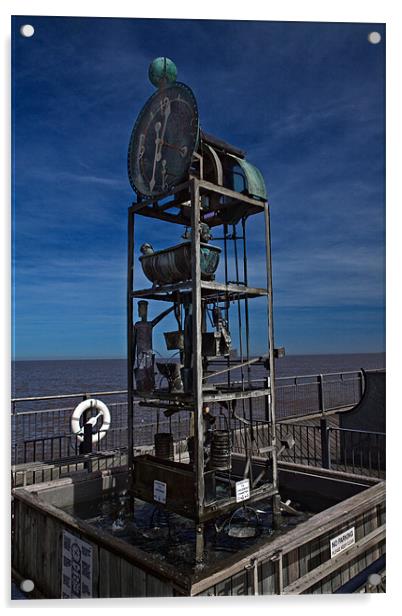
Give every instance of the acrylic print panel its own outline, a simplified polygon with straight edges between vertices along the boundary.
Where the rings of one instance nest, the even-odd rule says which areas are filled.
[[[384,247],[384,150],[385,24],[16,16],[12,18],[13,338],[12,467],[14,502],[12,565],[14,598],[83,598],[380,592],[385,590]]]

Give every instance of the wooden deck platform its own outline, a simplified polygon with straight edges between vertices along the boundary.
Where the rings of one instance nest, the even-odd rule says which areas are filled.
[[[370,478],[280,463],[280,485],[285,486],[288,493],[307,498],[307,505],[315,504],[323,509],[306,521],[278,536],[258,540],[252,547],[230,556],[218,564],[197,569],[184,574],[168,562],[155,559],[148,553],[78,518],[68,514],[60,508],[75,500],[93,498],[101,493],[121,489],[127,482],[127,473],[117,470],[94,473],[85,477],[69,478],[14,490],[13,567],[19,574],[34,580],[37,589],[43,596],[56,598],[61,596],[63,568],[62,563],[62,539],[65,532],[71,533],[90,548],[92,567],[90,597],[119,597],[195,595],[297,594],[334,592],[385,552],[385,483]],[[353,527],[355,542],[331,558],[331,540]]]

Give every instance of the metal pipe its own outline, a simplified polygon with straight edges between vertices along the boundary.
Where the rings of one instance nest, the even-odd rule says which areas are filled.
[[[263,358],[259,357],[248,361],[243,362],[234,366],[229,367],[219,371],[217,371],[211,374],[206,375],[206,376],[202,378],[205,379],[225,373],[229,371],[237,369],[240,367],[244,367],[248,365],[254,364],[258,362]]]
[[[133,434],[134,419],[133,414],[133,393],[134,389],[133,378],[133,298],[132,294],[134,277],[134,214],[129,210],[128,217],[128,243],[127,266],[127,387],[128,401],[127,416],[128,438],[128,469],[129,483],[131,486],[134,464],[134,454],[133,449],[134,445]]]
[[[243,243],[243,277],[245,286],[248,287],[248,277],[247,254],[246,231],[246,222],[244,216],[242,219]],[[249,316],[249,309],[248,298],[246,295],[244,299],[245,313],[246,337],[246,355],[248,361],[250,358],[250,349]],[[249,409],[250,431],[250,436],[252,441],[254,440],[253,423],[253,403],[250,397],[248,403]],[[247,379],[249,388],[251,388],[251,379],[250,364],[247,365]]]
[[[197,514],[200,518],[203,511],[204,503],[204,449],[203,444],[204,434],[203,417],[202,364],[201,331],[202,321],[201,288],[200,243],[200,200],[199,181],[195,178],[191,178],[190,184],[191,196],[191,225],[192,231],[191,238],[192,300],[192,350],[193,372],[193,397],[195,414],[194,421],[194,450],[195,490]],[[197,552],[196,557],[198,561],[202,559],[203,545],[203,525],[197,525]]]
[[[232,224],[232,236],[234,243],[235,268],[236,276],[236,283],[239,284],[239,273],[238,256],[237,245],[236,226]],[[238,325],[239,339],[239,343],[240,357],[242,363],[243,361],[243,353],[242,330],[242,324],[241,311],[240,300],[237,300],[238,312]],[[242,389],[244,390],[244,374],[241,368]]]
[[[228,255],[227,246],[228,226],[225,222],[224,227],[224,262],[225,282],[226,288],[228,283]],[[229,302],[228,293],[226,289],[225,298],[225,315],[227,326],[230,332],[229,309]],[[231,362],[230,353],[226,359],[226,364],[228,368],[230,368]],[[227,380],[227,384],[230,388],[230,374],[228,371]]]
[[[269,205],[267,202],[264,208],[265,225],[267,284],[267,290],[268,294],[267,299],[268,334],[269,356],[270,382],[271,391],[270,402],[270,411],[273,438],[271,443],[275,446],[272,453],[273,469],[273,484],[276,489],[278,485],[277,458],[276,453],[276,434],[275,411],[276,407],[275,382],[274,342],[273,313],[273,295],[272,272],[271,238],[270,225],[270,216]]]

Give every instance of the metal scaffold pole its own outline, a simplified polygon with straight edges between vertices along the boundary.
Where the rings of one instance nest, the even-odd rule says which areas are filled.
[[[267,202],[264,209],[265,223],[266,251],[267,291],[268,291],[267,300],[268,334],[269,356],[270,399],[270,417],[272,440],[273,449],[272,454],[273,486],[278,491],[277,454],[276,429],[275,412],[275,370],[274,347],[273,307],[272,259],[270,223],[270,212],[269,205]],[[273,506],[274,526],[279,526],[281,513],[280,508],[280,498],[278,494],[274,494],[273,499]]]
[[[127,420],[128,432],[127,442],[128,448],[128,463],[129,481],[132,482],[133,464],[134,460],[133,451],[134,444],[133,439],[133,392],[134,388],[133,383],[133,298],[132,293],[133,289],[134,267],[134,214],[130,208],[128,212],[128,253],[127,257],[128,261],[127,274],[127,378],[128,404],[127,408],[128,416]]]
[[[201,336],[202,320],[201,293],[200,238],[200,194],[198,181],[193,177],[190,181],[191,201],[191,251],[192,273],[192,333],[193,381],[194,426],[195,434],[195,481],[197,517],[202,515],[204,503],[204,439],[202,378],[203,374],[202,361],[202,340]],[[203,526],[197,518],[196,544],[196,561],[201,562],[203,555],[204,545]]]

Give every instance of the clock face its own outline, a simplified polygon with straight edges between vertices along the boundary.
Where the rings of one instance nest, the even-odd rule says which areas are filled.
[[[147,102],[140,113],[132,131],[128,153],[128,171],[130,183],[136,192],[146,196],[156,196],[166,194],[172,187],[185,180],[189,169],[194,151],[197,147],[199,128],[197,103],[191,90],[186,85],[176,82],[171,85],[158,90]]]

